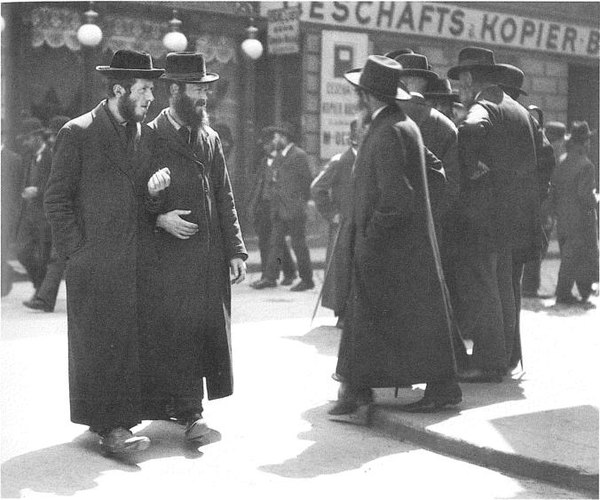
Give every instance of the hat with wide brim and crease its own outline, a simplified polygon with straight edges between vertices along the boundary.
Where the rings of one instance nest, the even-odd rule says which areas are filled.
[[[447,74],[448,78],[454,80],[458,80],[461,72],[469,71],[473,69],[486,69],[494,72],[499,71],[500,66],[496,64],[493,51],[484,48],[476,47],[465,47],[459,52],[458,59],[458,65],[450,68]]]
[[[432,70],[425,55],[413,53],[412,54],[407,53],[398,55],[393,59],[402,65],[401,76],[411,76],[424,78],[428,80],[433,80],[438,79],[438,75]]]
[[[166,59],[166,70],[161,79],[187,83],[210,83],[219,79],[219,75],[215,73],[207,73],[204,55],[200,53],[188,52],[175,52],[167,54]]]
[[[506,88],[509,92],[517,94],[528,95],[522,88],[524,81],[524,74],[521,69],[511,64],[499,63],[498,65],[498,71],[496,75],[498,85],[502,88]]]
[[[367,60],[364,67],[351,70],[345,73],[344,76],[349,83],[356,87],[371,93],[378,97],[383,97],[398,100],[410,100],[412,97],[401,80],[401,75],[402,65],[396,61],[387,57],[378,55],[370,55]]]
[[[126,49],[116,51],[113,56],[111,61],[110,66],[97,66],[96,70],[103,75],[110,78],[130,78],[155,79],[159,77],[164,73],[164,69],[154,68],[150,54]]]
[[[452,91],[452,88],[449,80],[445,78],[437,78],[437,79],[429,81],[427,85],[426,90],[422,95],[427,99],[443,100],[450,102],[461,102],[458,93]]]

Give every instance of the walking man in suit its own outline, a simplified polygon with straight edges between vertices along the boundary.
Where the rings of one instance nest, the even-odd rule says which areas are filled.
[[[144,436],[134,436],[130,429],[149,416],[143,412],[140,373],[140,331],[138,327],[138,296],[137,277],[139,236],[145,228],[151,232],[151,226],[141,220],[145,187],[153,163],[151,130],[142,123],[154,98],[153,92],[154,82],[164,71],[153,67],[150,55],[132,50],[119,50],[113,55],[110,65],[95,68],[107,79],[107,98],[91,111],[70,121],[60,130],[56,142],[52,168],[45,195],[45,208],[52,230],[55,248],[60,258],[66,259],[66,275],[69,351],[69,385],[72,422],[87,425],[100,436],[101,448],[108,453],[127,453],[147,448],[150,440]]]

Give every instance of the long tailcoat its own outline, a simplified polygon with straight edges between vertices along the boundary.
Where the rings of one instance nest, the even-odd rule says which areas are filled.
[[[187,144],[168,119],[167,110],[163,110],[149,126],[156,131],[155,155],[161,167],[167,166],[171,173],[171,184],[155,204],[147,206],[153,212],[164,213],[174,209],[191,210],[191,214],[183,217],[199,225],[199,231],[187,240],[181,240],[162,230],[155,232],[144,265],[144,283],[149,299],[144,308],[147,341],[158,346],[144,370],[153,380],[156,396],[166,392],[182,398],[201,398],[201,394],[195,393],[199,378],[205,377],[209,399],[225,397],[233,393],[230,328],[231,302],[231,288],[229,274],[229,260],[235,256],[247,258],[247,253],[243,242],[230,181],[218,133],[207,127],[193,147]]]
[[[109,117],[107,105],[104,101],[93,110],[67,123],[58,134],[51,171],[45,194],[45,208],[52,230],[56,252],[67,260],[66,271],[69,351],[69,377],[72,421],[100,429],[108,425],[132,425],[142,420],[139,368],[139,345],[137,307],[137,249],[140,224],[139,214],[143,211],[143,188],[146,176],[145,170],[152,161],[149,147],[151,130],[142,125],[137,134],[137,153],[128,153],[125,141],[121,139]]]
[[[343,380],[355,385],[375,387],[388,387],[443,379],[454,374],[456,368],[447,308],[443,291],[443,278],[428,194],[421,135],[415,123],[396,107],[391,106],[384,109],[373,121],[358,153],[353,173],[351,210],[344,223],[341,244],[336,249],[337,258],[345,260],[350,280],[346,317],[340,345],[337,372]]]

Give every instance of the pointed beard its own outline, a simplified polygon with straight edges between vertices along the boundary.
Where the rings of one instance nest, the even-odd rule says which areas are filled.
[[[175,101],[173,105],[174,109],[177,114],[185,124],[195,128],[199,126],[204,127],[209,125],[209,118],[206,109],[206,100],[193,101],[186,95],[180,95]]]

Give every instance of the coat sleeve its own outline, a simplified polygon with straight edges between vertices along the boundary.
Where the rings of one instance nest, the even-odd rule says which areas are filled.
[[[336,211],[332,197],[332,188],[339,180],[341,166],[340,161],[341,153],[331,158],[314,180],[311,185],[311,194],[318,212],[327,220],[330,221],[334,218]]]
[[[597,204],[594,189],[595,184],[594,167],[592,163],[587,161],[581,166],[583,167],[577,176],[577,197],[582,208],[587,211],[595,210]]]
[[[228,260],[237,255],[247,260],[248,254],[243,241],[235,204],[232,187],[226,166],[224,156],[220,139],[216,136],[215,143],[213,174],[213,181],[215,197],[225,252]]]
[[[75,130],[63,127],[57,137],[50,175],[46,187],[44,198],[45,211],[52,230],[53,240],[57,253],[63,258],[67,258],[83,244],[83,228],[81,228],[75,211],[82,168],[80,150],[78,146]]]
[[[491,126],[491,120],[488,110],[483,106],[479,104],[474,104],[469,110],[465,119],[460,126],[458,130],[459,154],[459,160],[462,167],[462,178],[463,182],[477,179],[486,173],[480,162],[482,154],[482,150],[485,145],[484,140]]]
[[[310,167],[308,157],[309,156],[303,151],[295,157],[294,162],[294,170],[297,174],[299,178],[302,198],[306,201],[310,200],[311,194],[310,188],[313,177]]]

